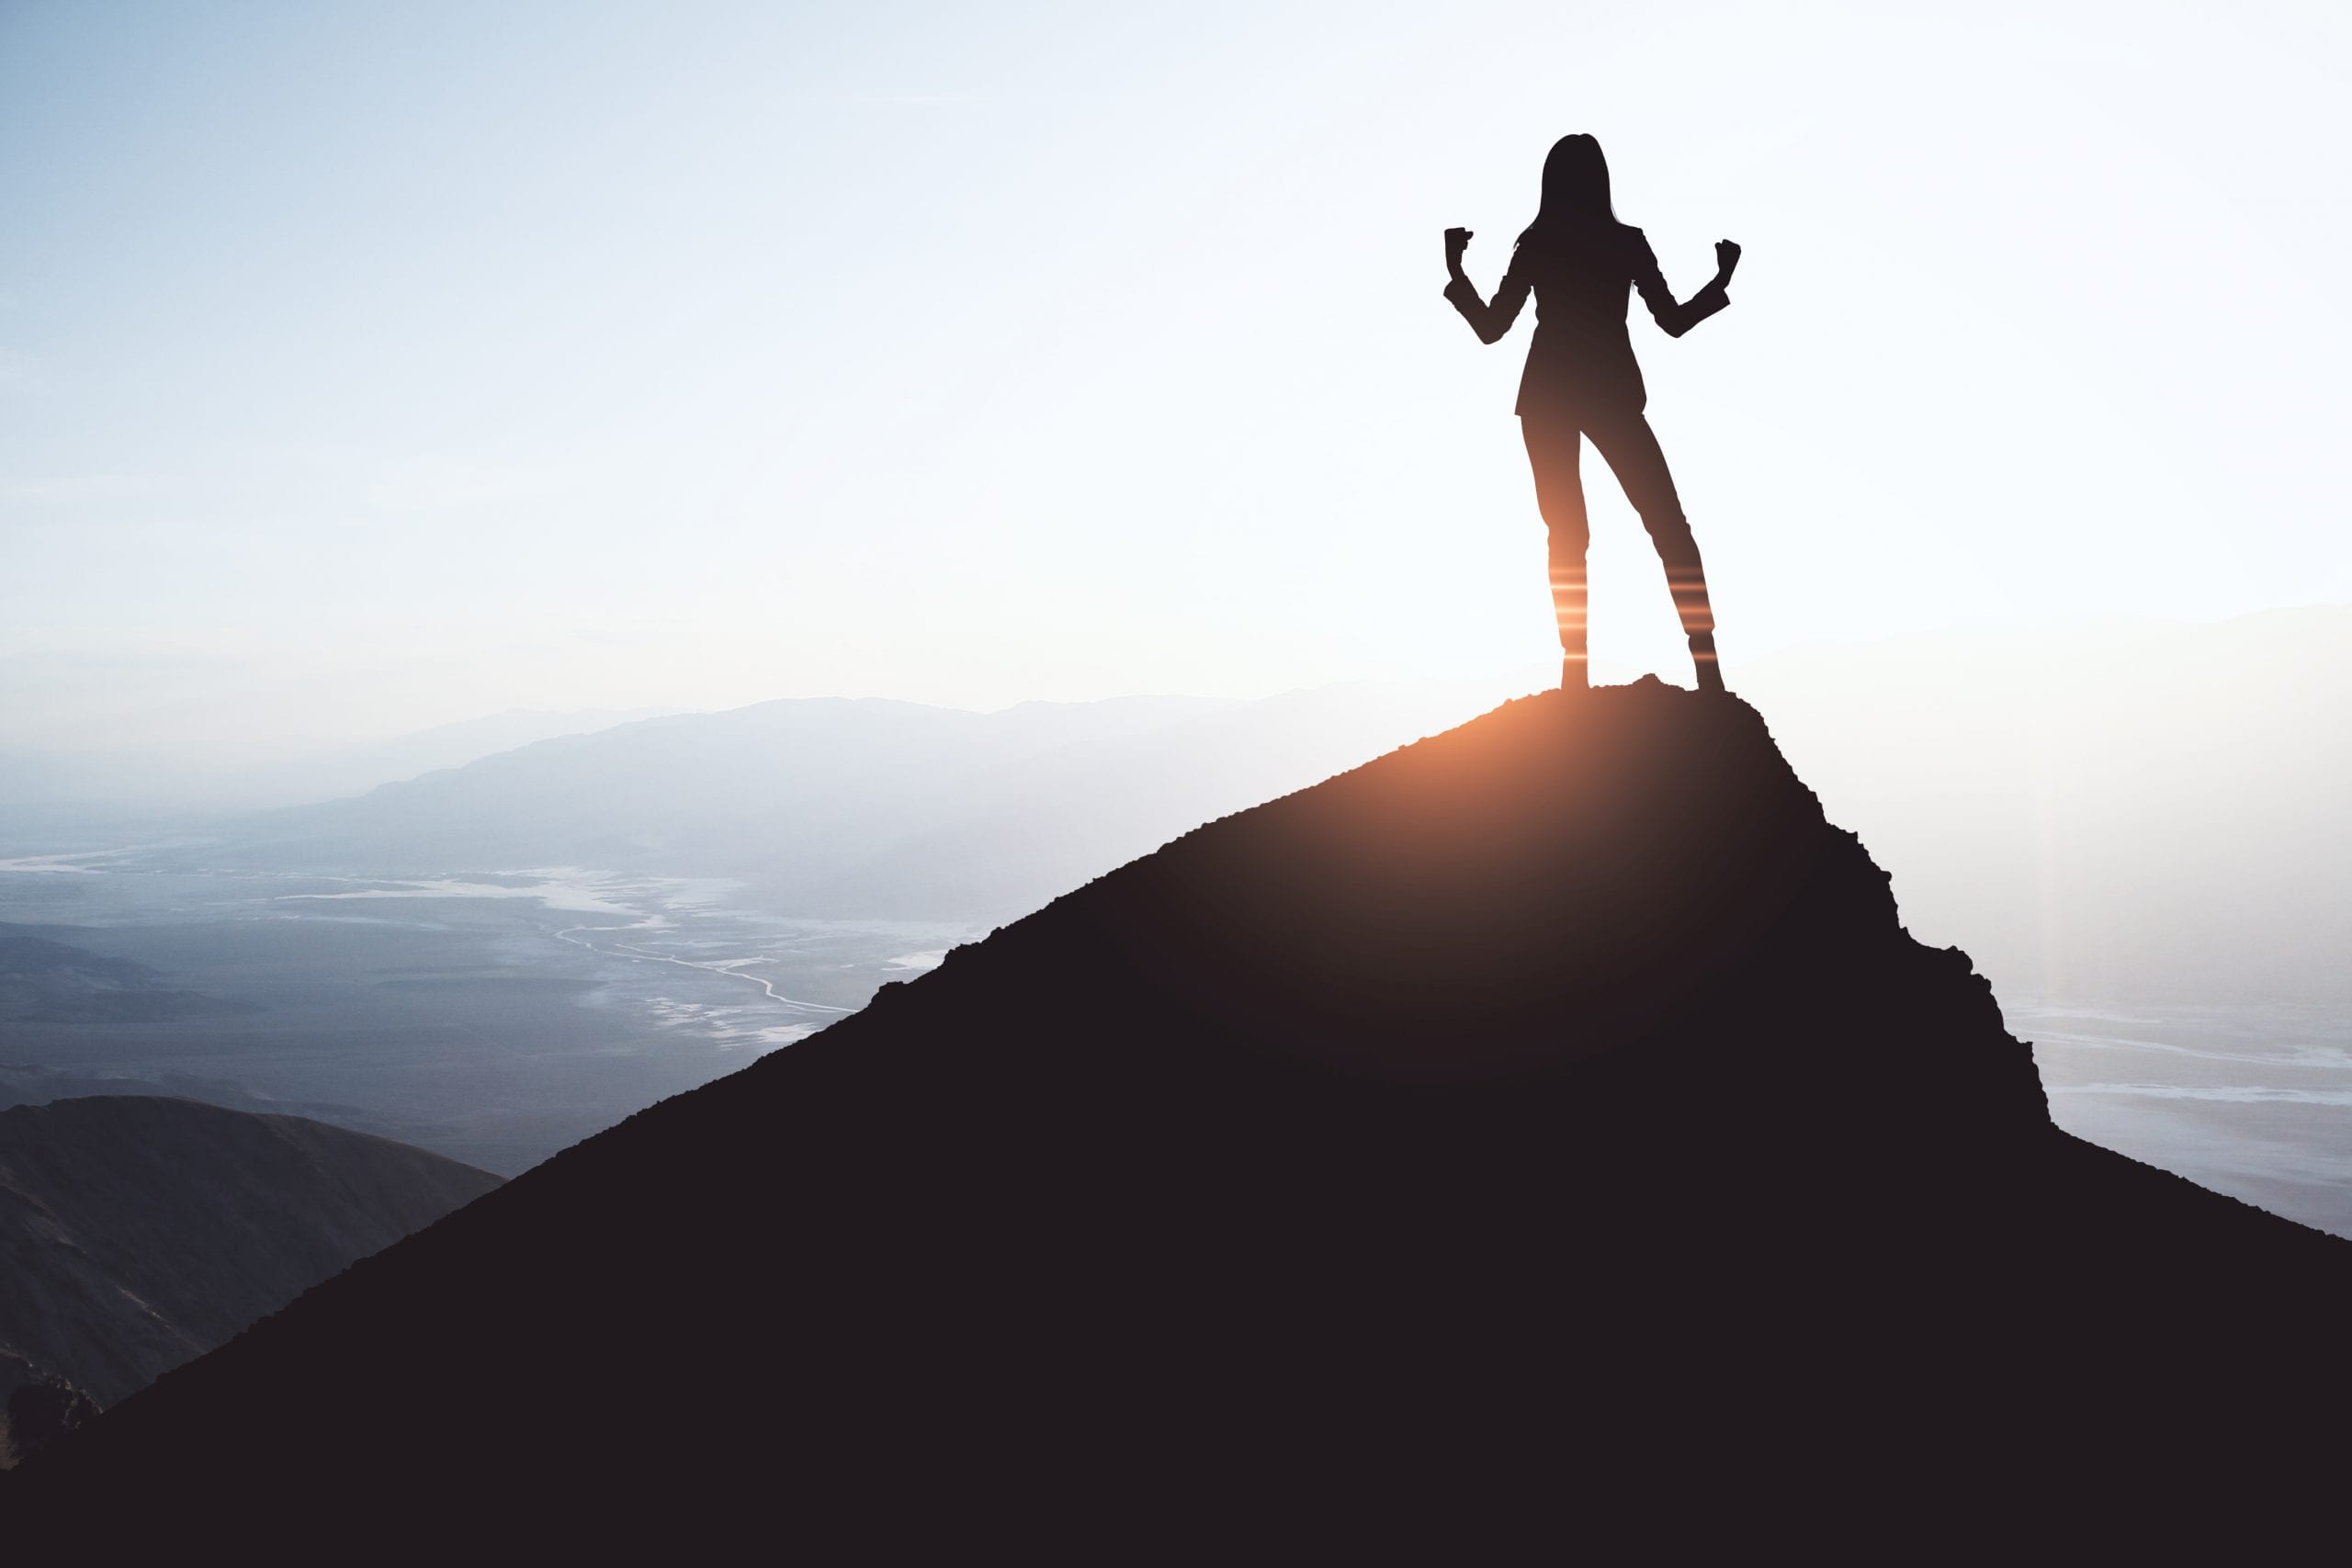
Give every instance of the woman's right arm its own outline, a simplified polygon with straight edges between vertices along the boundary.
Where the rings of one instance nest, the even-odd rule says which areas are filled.
[[[1450,279],[1443,295],[1457,309],[1483,343],[1492,344],[1507,333],[1529,297],[1530,282],[1520,265],[1520,254],[1516,252],[1491,301],[1483,300],[1462,269],[1462,255],[1471,236],[1467,230],[1453,229],[1446,232],[1446,253]]]

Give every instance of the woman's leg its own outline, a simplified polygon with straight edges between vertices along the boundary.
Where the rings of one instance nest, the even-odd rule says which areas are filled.
[[[1577,690],[1587,685],[1587,596],[1586,555],[1590,533],[1579,472],[1582,433],[1572,419],[1538,413],[1522,416],[1522,432],[1533,475],[1539,508],[1548,530],[1551,587],[1563,660],[1562,686]]]
[[[1644,414],[1636,412],[1589,420],[1586,429],[1640,516],[1665,567],[1673,599],[1692,655],[1701,690],[1724,690],[1713,642],[1714,625],[1702,560],[1661,448]]]

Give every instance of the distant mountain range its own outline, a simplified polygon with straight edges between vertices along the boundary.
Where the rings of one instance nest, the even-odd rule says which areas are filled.
[[[2085,1541],[2132,1560],[2177,1544],[2182,1509],[2324,1530],[2346,1446],[2333,1422],[2352,1387],[2335,1349],[2352,1298],[2352,1247],[2058,1133],[2034,1068],[1964,953],[1915,942],[1866,850],[1830,822],[1746,705],[1644,684],[1577,697],[1548,693],[1178,840],[970,945],[820,1034],[571,1147],[70,1435],[7,1478],[13,1541],[79,1540],[97,1517],[114,1552],[227,1538],[265,1559],[307,1552],[363,1525],[369,1550],[415,1555],[459,1540],[528,1539],[539,1555],[610,1555],[616,1541],[738,1544],[813,1560],[937,1561],[992,1542],[1044,1561],[1252,1559],[1476,1561],[1535,1554],[1712,1560],[1799,1539],[1834,1558],[1998,1555],[2021,1541]],[[1427,1551],[1398,1532],[1436,1517]]]
[[[1906,919],[1927,938],[1968,945],[2017,996],[2232,1001],[2352,1001],[2352,819],[2338,799],[2352,771],[2352,609],[2330,605],[2201,625],[2124,623],[2070,630],[1928,635],[1863,647],[1817,647],[1731,669],[1838,820],[1866,833],[1892,873]],[[646,721],[540,743],[344,801],[291,809],[241,824],[228,855],[253,863],[402,874],[554,865],[738,878],[786,913],[1001,921],[1183,831],[1469,717],[1523,686],[1498,682],[1340,686],[1248,703],[1170,698],[1023,706],[987,715],[891,702],[790,701]]]
[[[671,710],[643,708],[626,710],[510,710],[375,740],[358,742],[258,764],[198,766],[166,755],[36,751],[0,746],[0,807],[13,822],[34,825],[119,818],[164,819],[198,812],[243,811],[357,794],[379,784],[452,767],[551,737],[587,732]]]
[[[295,1117],[256,1114],[175,1099],[117,1095],[0,1109],[0,1412],[12,1388],[37,1373],[62,1376],[106,1405],[127,1397],[166,1371],[213,1348],[310,1287],[498,1186],[498,1178],[413,1147]]]
[[[796,914],[987,921],[1014,917],[1069,886],[1208,819],[1286,792],[1475,714],[1498,697],[1491,686],[1388,684],[1331,687],[1251,703],[1150,697],[1077,705],[1027,704],[990,715],[888,701],[788,700],[716,714],[678,716],[547,741],[348,800],[288,809],[245,823],[227,853],[238,863],[392,874],[556,865],[743,880],[774,906]]]

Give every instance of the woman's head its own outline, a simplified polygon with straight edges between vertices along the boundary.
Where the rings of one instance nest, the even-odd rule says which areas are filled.
[[[1611,198],[1610,177],[1604,155],[1596,138],[1585,132],[1565,136],[1552,147],[1544,166],[1540,213],[1521,239],[1544,230],[1579,220],[1612,223],[1616,221]]]

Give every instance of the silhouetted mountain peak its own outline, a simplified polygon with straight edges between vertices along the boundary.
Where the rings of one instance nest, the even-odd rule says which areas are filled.
[[[285,1536],[365,1516],[435,1540],[493,1512],[550,1548],[683,1519],[797,1548],[970,1538],[975,1528],[1136,1544],[1276,1509],[1325,1542],[1365,1540],[1392,1507],[1467,1473],[1484,1495],[1474,1513],[1590,1541],[1694,1498],[1733,1535],[1793,1505],[1858,1522],[1899,1508],[1997,1508],[1973,1485],[1987,1453],[2067,1470],[2086,1495],[2150,1459],[2247,1465],[2288,1397],[2308,1399],[2352,1292],[2344,1246],[2064,1136],[2051,1127],[2032,1065],[1962,955],[1910,941],[1882,874],[1795,778],[1745,704],[1652,683],[1526,699],[1293,795],[1208,825],[1004,928],[820,1034],[560,1155],[65,1438],[21,1472],[28,1508],[121,1492],[180,1531],[210,1520]],[[659,1348],[660,1377],[619,1391],[598,1376],[616,1345]],[[490,1388],[494,1407],[453,1421],[448,1400]],[[582,1476],[625,1475],[582,1507]]]
[[[1894,970],[1871,989],[1926,987],[1982,1032],[1976,1060],[1935,1062],[1933,1072],[1982,1082],[2012,1119],[2043,1120],[2026,1050],[2003,1037],[1987,989],[1959,953],[1923,951],[1903,932],[1887,881],[1852,835],[1832,828],[1748,705],[1648,681],[1632,686],[1532,696],[1306,790],[1203,828],[1056,902],[905,988],[954,1006],[971,969],[986,964],[992,985],[1027,965],[1108,976],[1121,996],[1182,1013],[1204,1033],[1376,1076],[1453,1079],[1553,1072],[1651,1040],[1741,1029],[1770,1006],[1820,1010],[1826,1022],[1869,970]],[[1871,1070],[1908,1072],[1920,1051],[1888,1045]]]

